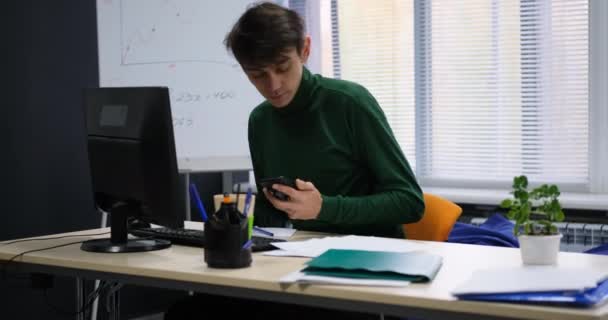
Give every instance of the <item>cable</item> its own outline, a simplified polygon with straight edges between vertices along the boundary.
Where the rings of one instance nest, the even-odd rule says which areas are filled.
[[[106,310],[109,314],[110,313],[114,310],[113,305],[115,297],[115,295],[123,286],[124,285],[116,282],[112,286],[106,294]]]
[[[74,316],[87,311],[96,299],[106,287],[110,286],[112,283],[107,282],[102,284],[95,290],[89,294],[85,303],[80,310],[76,311],[67,311],[60,308],[56,306],[49,301],[50,299],[48,295],[48,289],[43,290],[44,299],[47,306],[57,313],[64,315]],[[86,313],[85,316],[86,318]]]
[[[36,241],[58,239],[76,237],[88,236],[92,236],[103,235],[111,232],[105,232],[103,233],[88,234],[70,235],[53,237],[39,238],[18,240],[2,243],[0,243],[0,247],[3,246],[21,242]],[[30,280],[29,276],[21,274],[19,274],[9,277],[7,276],[8,272],[8,266],[11,261],[19,257],[19,255],[16,255],[8,260],[3,264],[2,273],[2,279],[6,281],[10,279],[21,280]],[[33,250],[36,251],[51,249],[52,248],[44,248],[46,249]],[[32,251],[27,251],[20,254],[21,255],[25,254],[29,252],[34,252]],[[18,287],[22,285],[22,284],[15,286]]]
[[[69,235],[53,237],[39,238],[28,239],[16,240],[8,242],[0,243],[0,247],[16,243],[34,241],[38,241],[59,239],[76,237],[95,236],[108,234],[111,232],[102,232],[104,233],[87,234]],[[12,260],[16,259],[21,255],[32,252],[39,251],[56,248],[57,247],[49,247],[51,248],[46,248],[28,251],[22,253],[18,255],[14,256],[5,262],[2,272],[2,279],[7,280],[7,272],[8,266]],[[20,279],[24,279],[17,276],[13,278]],[[69,245],[68,243],[64,245]],[[64,246],[63,244],[59,246]],[[83,241],[78,241],[81,242]]]
[[[81,313],[86,312],[89,308],[100,295],[103,290],[112,285],[112,288],[110,292],[112,294],[122,286],[117,283],[104,283],[102,284],[89,295],[85,304],[81,308],[81,309],[75,312],[69,312],[61,309],[49,302],[48,294],[48,290],[46,287],[43,291],[44,298],[47,305],[57,313],[69,315],[77,315]],[[9,264],[18,258],[29,253],[54,249],[84,242],[84,240],[82,240],[39,249],[28,250],[15,255],[3,263],[3,267],[2,271],[3,279],[7,279]],[[105,233],[71,235],[64,236],[41,238],[18,240],[0,244],[0,246],[7,245],[20,242],[31,241],[48,240],[75,237],[104,235],[111,232],[104,232]]]
[[[81,243],[84,241],[78,241],[76,242],[72,242],[64,244],[54,246],[40,249],[37,249],[25,251],[14,256],[7,260],[3,265],[2,276],[3,274],[3,279],[6,279],[7,272],[9,264],[16,259],[28,253],[43,251],[71,245]]]
[[[96,308],[102,292],[111,283],[101,280],[95,280],[95,282],[99,281],[96,288],[94,289],[92,293],[90,293],[87,299],[90,303],[87,303],[92,306],[89,315],[85,314],[85,317],[89,316],[93,318],[93,314],[91,313],[94,313],[94,319],[97,319],[97,312]]]
[[[109,234],[111,232],[103,232],[105,233],[87,234],[70,235],[53,237],[41,238],[36,238],[28,239],[16,240],[8,242],[4,242],[0,243],[0,246],[3,246],[21,242],[34,241],[50,240],[57,239],[68,238],[72,237],[93,236]]]

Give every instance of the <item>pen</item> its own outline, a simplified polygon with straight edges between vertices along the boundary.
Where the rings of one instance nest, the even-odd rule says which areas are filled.
[[[195,200],[196,206],[197,206],[203,222],[206,222],[208,218],[207,214],[201,201],[196,187],[194,183],[193,183],[191,184],[190,185],[191,196],[193,200],[194,202]]]
[[[253,226],[253,229],[256,231],[265,235],[273,237],[274,235],[273,233],[256,226]]]
[[[242,247],[244,249],[249,249],[247,248],[251,247],[252,243],[252,241],[250,238],[247,242],[246,241]]]
[[[248,214],[249,209],[252,197],[252,189],[248,187],[243,211],[243,213],[246,217]]]

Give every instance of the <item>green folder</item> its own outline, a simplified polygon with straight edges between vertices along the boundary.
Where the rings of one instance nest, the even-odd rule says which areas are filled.
[[[324,253],[308,262],[306,267],[301,271],[307,275],[338,277],[361,279],[396,280],[416,282],[425,282],[433,280],[442,265],[442,257],[437,255],[430,254],[422,252],[407,252],[403,253],[397,252],[353,250],[329,249]]]

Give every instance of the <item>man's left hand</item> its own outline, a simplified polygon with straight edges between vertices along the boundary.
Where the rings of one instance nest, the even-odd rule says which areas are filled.
[[[294,189],[290,187],[278,184],[274,184],[272,188],[289,196],[289,201],[282,201],[274,197],[265,188],[263,191],[267,198],[272,204],[277,209],[285,212],[291,220],[307,220],[316,219],[320,212],[322,204],[322,198],[320,193],[311,182],[296,179],[296,185],[298,189]]]

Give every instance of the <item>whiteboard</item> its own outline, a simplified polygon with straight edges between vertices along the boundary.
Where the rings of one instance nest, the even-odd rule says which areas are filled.
[[[181,171],[216,171],[247,170],[252,168],[247,141],[247,124],[249,112],[264,99],[246,77],[236,61],[223,45],[223,39],[234,23],[252,1],[246,0],[212,1],[204,0],[97,0],[100,87],[165,86],[170,88],[172,112],[178,164]]]

